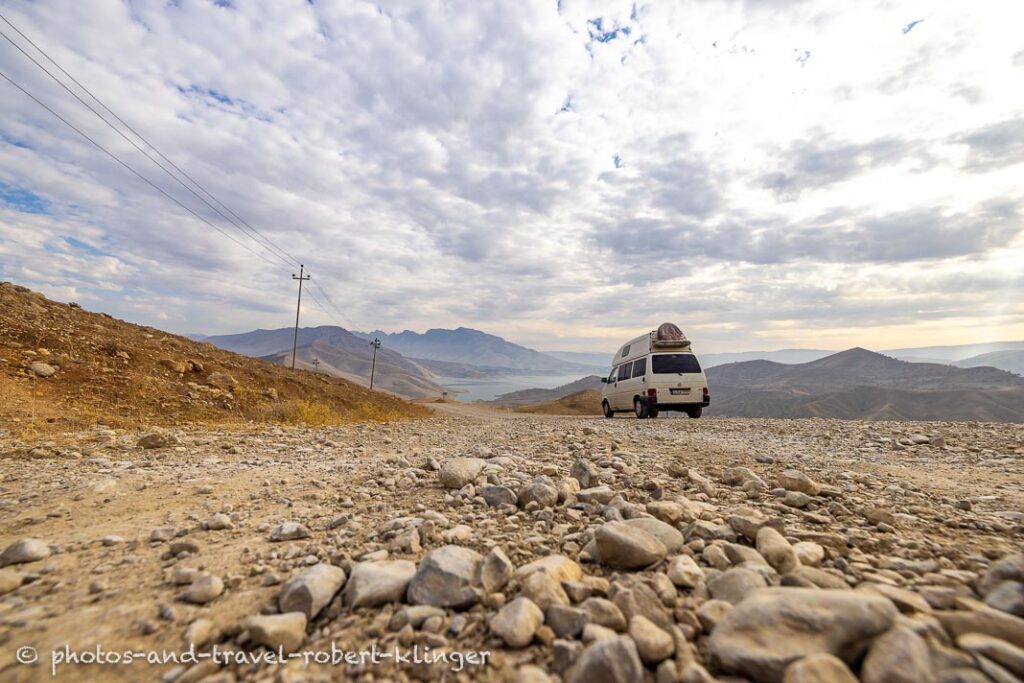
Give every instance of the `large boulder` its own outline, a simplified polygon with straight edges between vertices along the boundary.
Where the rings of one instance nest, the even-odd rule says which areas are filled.
[[[642,615],[637,615],[629,623],[629,634],[637,646],[638,652],[644,663],[654,666],[673,655],[675,651],[674,637]]]
[[[734,605],[738,604],[754,591],[765,588],[768,584],[762,575],[750,569],[742,567],[733,567],[708,579],[707,586],[713,598],[726,601]]]
[[[641,528],[629,525],[623,522],[610,522],[599,527],[595,533],[595,541],[601,563],[616,569],[637,569],[651,565],[665,558],[668,552],[667,548],[657,537]]]
[[[481,493],[482,496],[489,507],[497,507],[501,505],[518,505],[518,496],[513,490],[504,486],[490,485],[482,488]]]
[[[817,496],[820,492],[820,486],[807,475],[797,470],[791,469],[787,469],[778,475],[777,480],[778,485],[788,491],[797,491],[812,496]]]
[[[188,588],[182,596],[184,601],[194,604],[205,604],[213,601],[223,593],[225,588],[223,581],[217,576],[206,572],[202,572],[192,581]]]
[[[1024,619],[1005,613],[989,609],[982,611],[971,611],[963,610],[934,612],[936,616],[950,635],[956,638],[968,633],[978,633],[1001,639],[1014,645],[1019,648],[1024,648]]]
[[[662,629],[671,630],[674,623],[672,614],[665,608],[661,598],[643,577],[639,575],[624,575],[610,587],[608,595],[610,600],[618,607],[627,620],[631,622],[637,615],[642,615]]]
[[[412,579],[416,572],[416,564],[407,560],[363,562],[353,565],[344,593],[344,598],[347,605],[353,609],[361,607],[374,607],[402,600]]]
[[[321,610],[329,604],[345,582],[346,575],[343,569],[333,565],[322,563],[308,568],[285,583],[278,596],[278,603],[281,613],[302,612],[310,619],[314,618]]]
[[[521,507],[525,507],[531,503],[535,503],[540,507],[552,507],[558,502],[558,488],[550,477],[541,475],[535,478],[518,492],[518,503]]]
[[[577,480],[581,488],[588,488],[593,480],[594,476],[594,469],[591,463],[583,459],[577,459],[573,464],[570,470],[570,476]]]
[[[521,579],[536,571],[543,571],[550,574],[559,582],[576,581],[580,580],[583,574],[582,569],[578,563],[563,555],[554,554],[545,556],[521,566],[515,570],[515,576]]]
[[[800,564],[794,549],[786,539],[774,528],[766,526],[758,530],[756,537],[756,549],[772,567],[780,574],[785,574],[795,569]]]
[[[625,520],[624,523],[631,526],[642,529],[654,536],[665,545],[668,553],[674,553],[682,547],[684,540],[682,533],[677,529],[671,525],[653,517],[638,517],[631,519]]]
[[[280,648],[287,654],[295,652],[305,640],[306,616],[300,612],[291,612],[283,614],[251,616],[245,619],[243,623],[244,628],[248,630],[251,640],[272,650]]]
[[[500,547],[495,546],[491,548],[478,565],[475,583],[481,587],[485,593],[492,593],[502,590],[511,578],[515,569],[511,561]]]
[[[306,526],[300,523],[292,521],[288,521],[278,525],[271,530],[270,541],[277,542],[299,540],[310,537],[310,531]]]
[[[143,449],[157,449],[170,447],[179,443],[178,439],[174,435],[161,432],[153,432],[143,435],[137,442],[137,446]]]
[[[525,597],[519,597],[506,605],[490,620],[490,630],[500,637],[509,647],[520,648],[528,645],[544,621],[544,615],[540,607]]]
[[[672,583],[678,587],[685,588],[694,588],[698,583],[704,579],[704,575],[703,571],[693,558],[687,555],[679,555],[671,560],[669,563],[667,574]]]
[[[603,505],[607,504],[617,495],[615,491],[606,485],[599,486],[581,489],[577,494],[577,500],[580,502],[593,505]]]
[[[820,653],[832,654],[849,663],[864,652],[872,639],[890,628],[898,615],[896,607],[886,598],[856,591],[792,588],[769,588],[758,591],[741,602],[716,625],[709,639],[709,654],[718,668],[726,672],[743,674],[754,680],[775,683],[782,680],[785,669],[792,662],[809,655]]]
[[[0,566],[35,562],[49,557],[51,553],[49,546],[41,540],[32,538],[24,538],[16,541],[7,546],[0,556]]]
[[[644,679],[644,668],[633,640],[622,635],[597,641],[590,645],[583,653],[566,678],[566,683],[636,683]]]
[[[933,680],[935,674],[928,644],[923,637],[906,625],[897,625],[873,641],[861,668],[861,679],[863,683],[916,683]]]
[[[790,664],[785,671],[783,683],[859,683],[857,679],[843,661],[832,655],[823,653],[811,655]]]
[[[1024,552],[1004,556],[991,566],[984,576],[978,583],[978,591],[982,596],[986,596],[999,585],[1007,581],[1012,581],[1024,583]]]
[[[476,551],[459,546],[447,545],[430,552],[424,557],[410,583],[408,590],[408,599],[413,604],[422,604],[457,609],[466,608],[476,603],[480,597],[480,591],[473,587],[473,581],[482,558]]]
[[[444,488],[453,489],[459,489],[475,480],[486,464],[481,458],[464,457],[447,460],[442,466],[439,473],[439,481]]]
[[[57,368],[49,364],[42,362],[35,362],[28,365],[28,370],[37,377],[46,378],[53,376],[57,372]]]

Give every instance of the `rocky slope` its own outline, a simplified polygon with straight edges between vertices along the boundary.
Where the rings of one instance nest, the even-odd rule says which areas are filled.
[[[6,282],[0,285],[0,426],[23,432],[47,432],[73,430],[102,421],[109,425],[172,424],[201,421],[215,422],[284,421],[384,418],[422,415],[424,410],[392,397],[365,389],[347,381],[306,372],[292,372],[281,366],[239,355],[152,328],[140,326],[47,299],[43,295]]]
[[[187,427],[157,435],[99,427],[68,435],[58,446],[33,445],[0,435],[0,678],[11,681],[48,680],[53,651],[186,651],[231,653],[231,663],[206,659],[179,664],[59,665],[58,680],[247,681],[510,681],[583,683],[649,681],[922,681],[1000,683],[1024,679],[1024,426],[988,424],[706,419],[649,420],[547,417],[442,405],[433,419],[317,429],[265,428],[244,433]],[[306,662],[331,648],[419,652],[421,661]],[[283,663],[266,663],[270,652],[295,653]],[[16,662],[35,651],[39,664]],[[464,660],[487,651],[486,664]]]

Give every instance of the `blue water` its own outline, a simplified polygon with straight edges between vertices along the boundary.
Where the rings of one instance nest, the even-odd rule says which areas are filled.
[[[446,377],[439,377],[435,382],[460,393],[448,396],[465,403],[480,400],[488,401],[495,399],[498,395],[518,390],[536,388],[551,389],[581,379],[586,372],[567,375],[513,376],[495,378],[479,379],[473,379]]]

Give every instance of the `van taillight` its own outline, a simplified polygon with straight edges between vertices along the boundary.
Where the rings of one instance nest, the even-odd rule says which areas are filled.
[[[705,400],[709,399],[709,388],[704,386],[703,391],[703,397]]]
[[[649,388],[647,391],[647,395],[649,399],[656,401],[657,399],[657,390],[654,388]]]

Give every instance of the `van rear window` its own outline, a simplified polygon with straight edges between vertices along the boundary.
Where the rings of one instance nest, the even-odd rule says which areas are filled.
[[[691,354],[660,354],[652,356],[652,371],[657,374],[690,373],[701,373],[701,368],[695,355]]]

